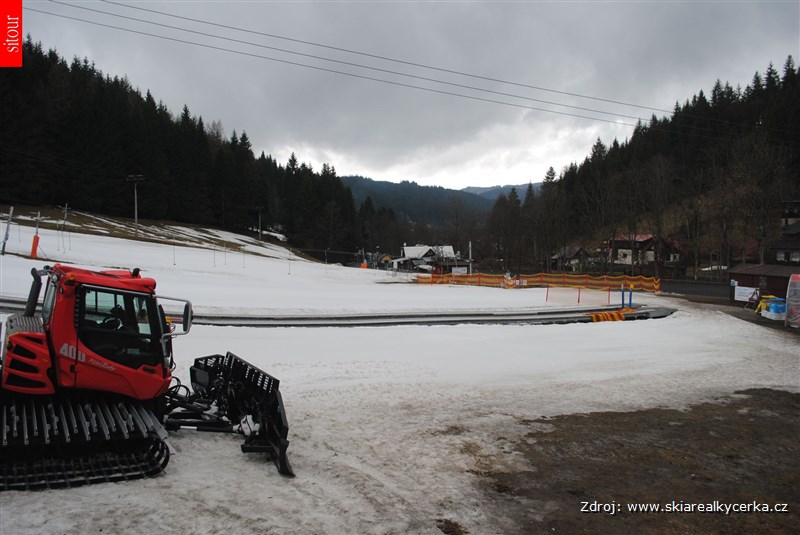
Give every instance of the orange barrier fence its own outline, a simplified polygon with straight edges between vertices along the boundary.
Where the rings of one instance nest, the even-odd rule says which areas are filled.
[[[596,312],[587,314],[592,318],[592,322],[613,321],[623,321],[626,319],[624,314],[629,313],[634,311],[629,308],[624,308],[617,311],[607,312]]]
[[[660,279],[652,277],[636,276],[601,276],[597,277],[586,275],[543,273],[532,275],[523,274],[512,277],[502,275],[478,274],[469,275],[461,274],[421,274],[417,276],[417,282],[421,284],[445,284],[513,288],[536,287],[570,287],[596,289],[600,290],[621,288],[638,290],[656,293],[660,293]]]

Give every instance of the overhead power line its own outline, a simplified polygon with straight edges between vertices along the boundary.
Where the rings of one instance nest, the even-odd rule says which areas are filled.
[[[649,121],[645,118],[566,104],[539,99],[526,96],[483,88],[442,80],[371,66],[309,54],[291,50],[198,31],[123,15],[120,14],[54,0],[49,0],[53,3],[74,8],[165,28],[222,40],[280,52],[323,61],[380,72],[386,74],[394,75],[487,93],[496,95],[509,97],[572,109],[613,116],[626,119]],[[115,5],[123,5],[113,2],[106,2]],[[153,10],[143,9],[148,12]]]
[[[492,82],[557,94],[662,113],[673,116],[675,111],[616,100],[570,92],[470,73],[356,50],[271,33],[263,32],[175,14],[110,0],[97,0],[104,3],[215,27],[317,47],[400,64]],[[652,120],[639,117],[558,103],[459,84],[402,73],[395,72],[373,67],[324,58],[292,51],[286,52],[360,67],[445,84],[491,93],[574,109],[609,115],[651,123]],[[683,117],[729,126],[753,126],[727,120],[682,113]],[[786,133],[786,130],[770,129],[777,133]],[[250,43],[254,45],[277,50],[281,49]]]
[[[502,105],[506,106],[591,120],[632,127],[637,126],[633,124],[612,120],[530,106],[470,95],[426,87],[394,81],[302,63],[243,51],[156,34],[70,16],[32,8],[25,6],[24,10],[30,11],[107,28],[184,44],[246,56],[330,73],[423,91],[450,96]]]
[[[667,110],[609,99],[575,93],[490,77],[439,67],[389,57],[335,46],[253,30],[173,14],[165,12],[108,0],[100,0],[101,2],[189,21],[282,40],[323,48],[406,65],[477,79],[499,83],[546,92],[636,108],[664,113],[672,114],[672,110]]]
[[[449,96],[537,111],[630,127],[637,125],[619,120],[613,120],[521,104],[416,85],[303,63],[197,42],[132,29],[66,15],[25,7],[30,11],[140,35],[296,66],[356,78]],[[169,29],[294,55],[383,73],[495,95],[530,101],[575,110],[635,120],[639,123],[652,123],[651,119],[560,103],[442,80],[314,55],[232,38],[95,9],[54,0],[51,3]],[[321,44],[234,27],[105,0],[99,0],[105,3],[219,27],[327,48],[429,69],[503,83],[618,104],[659,111],[667,111],[622,102],[553,90],[434,67]],[[700,126],[700,133],[697,125],[686,126],[692,130],[675,132],[674,127],[683,128],[679,125],[673,125],[673,132],[684,135],[712,139],[730,139],[730,136],[715,131],[709,126]],[[747,126],[739,123],[705,117],[704,121],[722,124]],[[687,118],[693,118],[688,114],[682,115]],[[655,130],[663,129],[650,126]]]

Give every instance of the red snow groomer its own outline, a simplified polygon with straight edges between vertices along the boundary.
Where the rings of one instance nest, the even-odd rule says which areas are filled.
[[[197,358],[190,370],[192,390],[173,377],[172,338],[190,332],[192,316],[191,303],[184,299],[155,296],[156,280],[140,276],[140,270],[92,271],[59,264],[39,270],[32,269],[33,282],[24,312],[7,317],[0,374],[0,490],[55,488],[155,476],[166,467],[171,451],[167,432],[190,426],[202,431],[240,432],[247,435],[241,451],[269,453],[281,474],[294,476],[286,456],[288,428],[278,380],[231,353]],[[183,306],[182,329],[178,332],[158,301]],[[44,276],[46,288],[40,314],[36,312]]]

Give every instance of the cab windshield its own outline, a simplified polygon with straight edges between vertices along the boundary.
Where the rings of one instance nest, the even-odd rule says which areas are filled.
[[[137,368],[142,365],[154,366],[163,362],[164,356],[161,341],[162,330],[160,316],[155,299],[152,295],[120,291],[86,285],[82,287],[79,314],[79,337],[87,348],[105,358],[131,368]]]

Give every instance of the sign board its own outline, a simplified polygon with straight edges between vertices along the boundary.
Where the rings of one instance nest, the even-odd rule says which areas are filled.
[[[468,273],[468,267],[464,266],[465,267],[452,267],[452,272],[453,274],[462,275],[467,275]]]
[[[734,291],[734,301],[741,301],[748,302],[757,290],[757,288],[736,285]]]

